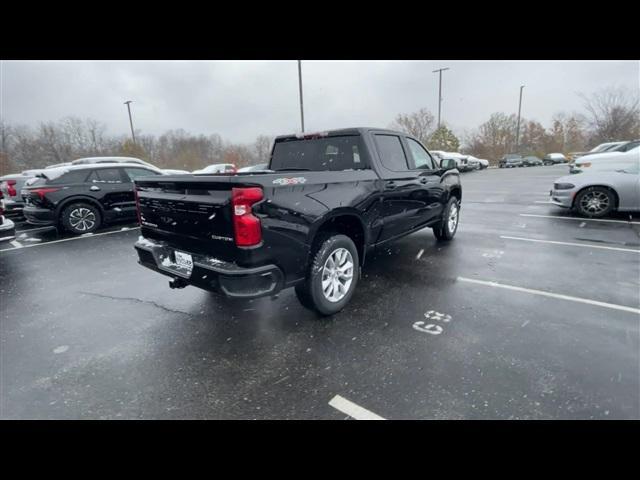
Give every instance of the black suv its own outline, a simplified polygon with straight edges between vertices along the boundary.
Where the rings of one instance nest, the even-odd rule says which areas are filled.
[[[136,203],[133,185],[134,178],[162,175],[160,170],[138,164],[111,163],[68,166],[43,170],[22,189],[21,194],[26,203],[23,212],[28,224],[61,227],[75,234],[84,234],[93,232],[106,222],[136,218]]]

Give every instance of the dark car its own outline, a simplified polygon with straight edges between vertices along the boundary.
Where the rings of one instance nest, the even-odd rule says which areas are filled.
[[[4,217],[4,196],[1,190],[0,193],[0,245],[13,241],[15,238],[15,226],[12,220]]]
[[[535,166],[539,166],[543,165],[543,161],[539,158],[535,156],[527,156],[522,159],[523,166],[528,167]]]
[[[138,164],[115,163],[109,164],[96,163],[92,164],[62,167],[40,171],[21,191],[25,204],[23,213],[28,223],[32,225],[61,227],[75,234],[91,233],[110,221],[136,219],[136,206],[133,185],[133,181],[136,177],[162,175],[161,171],[154,168]]]
[[[425,228],[432,228],[437,240],[450,241],[456,233],[462,192],[459,173],[453,160],[436,161],[418,140],[404,133],[384,129],[352,128],[313,134],[280,136],[275,139],[268,170],[234,174],[165,176],[161,179],[141,178],[136,181],[142,238],[135,244],[140,264],[169,277],[172,289],[191,285],[231,297],[244,299],[275,295],[284,288],[294,287],[301,304],[324,315],[336,313],[349,303],[360,277],[360,269],[372,251],[396,239]]]
[[[523,167],[523,160],[521,155],[515,154],[507,154],[502,157],[499,162],[499,168],[508,168]]]

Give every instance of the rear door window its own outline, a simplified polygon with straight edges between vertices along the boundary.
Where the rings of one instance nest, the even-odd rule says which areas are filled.
[[[397,172],[407,171],[408,169],[407,159],[399,137],[394,135],[388,135],[376,134],[375,139],[379,154],[383,165],[386,169]]]
[[[48,182],[50,184],[70,184],[83,183],[87,180],[88,171],[83,169],[84,170],[76,170],[70,171],[66,173],[59,177],[53,179]]]
[[[122,177],[120,169],[114,168],[109,168],[107,169],[97,169],[93,172],[96,176],[92,175],[91,180],[95,183],[122,183]]]

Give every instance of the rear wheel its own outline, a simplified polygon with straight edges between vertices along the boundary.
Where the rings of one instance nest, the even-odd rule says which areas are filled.
[[[453,239],[457,230],[459,219],[459,200],[455,197],[451,197],[443,213],[442,221],[440,223],[437,227],[433,227],[433,231],[435,236],[438,241],[449,241]]]
[[[575,210],[581,215],[586,217],[595,218],[603,217],[610,213],[614,208],[615,198],[611,191],[603,187],[589,187],[578,194],[575,199],[574,204]]]
[[[333,233],[325,235],[320,239],[304,282],[295,287],[296,295],[303,306],[309,309],[314,310],[323,315],[332,315],[343,309],[353,296],[359,277],[359,259],[357,250],[352,240],[347,236]]]
[[[92,233],[100,227],[102,221],[100,213],[97,207],[87,203],[75,203],[66,207],[61,214],[61,223],[65,229],[77,235],[89,233]]]

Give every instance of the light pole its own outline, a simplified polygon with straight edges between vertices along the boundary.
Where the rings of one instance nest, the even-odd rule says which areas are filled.
[[[132,121],[132,117],[130,107],[130,103],[132,103],[133,102],[129,100],[123,103],[126,104],[128,109],[129,118],[130,122],[131,132],[134,145],[136,142],[133,125]]]
[[[521,85],[520,88],[519,101],[518,116],[517,121],[516,142],[516,151],[513,153],[518,153],[519,147],[519,137],[520,121],[521,113],[522,95],[523,89],[526,85]]]
[[[442,97],[441,93],[442,89],[441,90],[442,82],[442,72],[448,70],[449,70],[448,66],[447,68],[443,68],[436,70],[435,70],[431,73],[439,73],[439,92],[438,113],[438,129],[440,128],[441,122],[441,109]]]
[[[301,128],[303,134],[305,129],[304,125],[304,121],[303,100],[303,92],[302,81],[301,64],[301,60],[298,60],[298,66],[299,88],[299,96],[300,106],[301,124]]]

